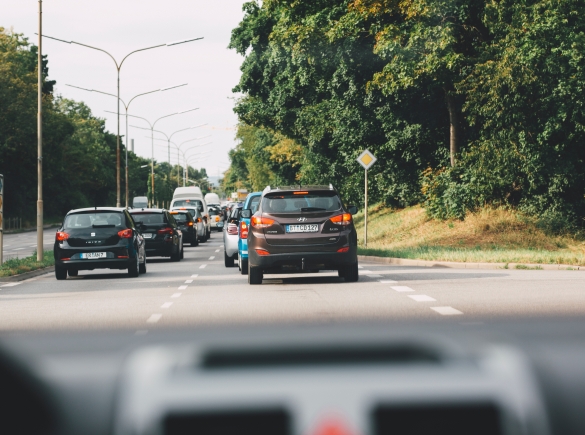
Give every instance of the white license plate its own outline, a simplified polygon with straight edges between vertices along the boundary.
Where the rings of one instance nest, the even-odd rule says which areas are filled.
[[[303,225],[287,225],[286,228],[286,232],[289,233],[299,233],[314,232],[318,232],[319,228],[319,224],[307,224]]]
[[[81,259],[94,259],[105,258],[107,257],[107,253],[103,252],[94,252],[92,253],[81,253],[80,256]]]
[[[143,236],[145,239],[150,239],[154,238],[155,235],[151,233],[144,233]]]

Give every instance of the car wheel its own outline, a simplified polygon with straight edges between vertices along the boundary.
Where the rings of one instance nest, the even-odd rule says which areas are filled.
[[[253,267],[249,266],[248,281],[249,285],[257,285],[262,284],[263,276],[262,270],[258,267]]]
[[[128,275],[130,278],[134,278],[139,276],[139,258],[137,254],[135,260],[128,268]]]
[[[211,230],[209,230],[206,235],[206,240],[209,240],[211,237]]]
[[[356,262],[357,263],[353,264],[345,269],[344,278],[346,282],[357,282],[359,278],[358,267],[358,263]]]
[[[197,238],[193,241],[191,241],[190,245],[191,247],[195,247],[198,246],[198,242],[199,243]]]
[[[139,273],[141,274],[145,274],[147,272],[146,259],[147,258],[144,258],[144,262],[139,264]]]
[[[67,269],[64,267],[59,266],[55,266],[55,276],[57,280],[65,280],[67,277]]]
[[[224,252],[224,264],[226,268],[234,267],[234,258],[230,256],[229,257],[225,251]]]
[[[240,262],[240,271],[242,275],[247,275],[248,273],[248,259],[241,259]]]
[[[68,269],[68,275],[71,277],[77,277],[79,272],[77,269]]]
[[[181,257],[180,251],[178,249],[176,253],[172,253],[170,257],[171,261],[176,262],[180,261]]]
[[[184,245],[181,245],[180,259],[183,259],[184,257]]]

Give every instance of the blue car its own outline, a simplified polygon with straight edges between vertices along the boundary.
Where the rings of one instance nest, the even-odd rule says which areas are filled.
[[[251,218],[250,217],[242,218],[240,219],[238,235],[239,233],[238,248],[238,267],[242,275],[248,275],[248,251],[247,236]],[[262,194],[262,192],[254,192],[249,194],[244,202],[243,209],[241,210],[250,210],[250,216],[254,214],[258,210]]]

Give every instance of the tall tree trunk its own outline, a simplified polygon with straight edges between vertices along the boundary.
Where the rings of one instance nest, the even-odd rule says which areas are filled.
[[[456,156],[459,150],[459,116],[457,104],[456,99],[453,95],[451,91],[446,90],[446,96],[448,109],[449,113],[450,127],[450,156],[451,166],[454,167],[456,163]]]

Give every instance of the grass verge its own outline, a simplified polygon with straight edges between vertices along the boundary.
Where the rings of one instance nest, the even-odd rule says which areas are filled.
[[[514,211],[498,209],[484,209],[470,215],[463,221],[439,221],[428,218],[424,210],[419,206],[398,210],[387,209],[379,204],[369,209],[368,222],[368,249],[363,247],[363,212],[354,217],[358,232],[359,242],[358,254],[363,255],[439,261],[502,263],[562,264],[585,266],[585,242],[566,236],[550,236],[538,228],[535,221]]]
[[[44,259],[42,262],[38,262],[36,252],[31,256],[23,258],[16,258],[5,261],[0,267],[0,277],[7,277],[21,274],[27,272],[49,267],[54,265],[54,260],[53,251],[44,251]]]

